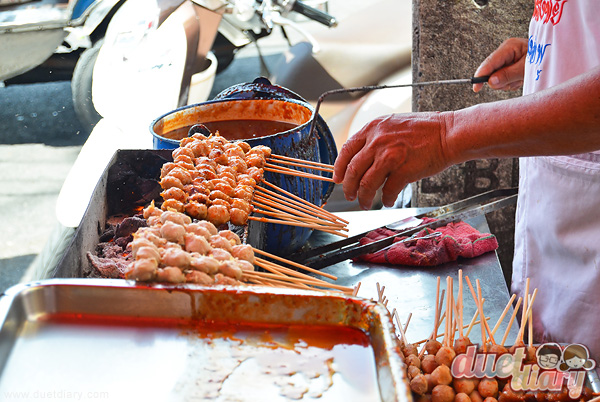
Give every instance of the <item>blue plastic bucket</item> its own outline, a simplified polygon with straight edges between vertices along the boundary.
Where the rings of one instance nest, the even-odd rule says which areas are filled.
[[[179,146],[179,140],[165,138],[173,133],[185,136],[186,130],[193,125],[200,123],[239,120],[266,120],[289,123],[297,125],[292,129],[267,136],[243,139],[252,146],[263,145],[270,147],[273,153],[305,160],[333,164],[338,154],[333,137],[329,129],[319,116],[316,132],[311,136],[309,132],[313,110],[312,106],[303,100],[280,95],[281,92],[274,96],[261,92],[257,97],[254,91],[252,96],[248,96],[248,91],[234,91],[228,93],[229,98],[223,98],[183,107],[170,112],[156,119],[150,126],[155,149],[173,149]],[[300,227],[251,221],[249,227],[249,237],[251,245],[282,256],[293,252],[305,244],[313,229]],[[333,189],[333,183],[270,172],[265,172],[265,180],[318,206],[324,205]],[[308,172],[320,174],[314,170]],[[281,88],[268,85],[272,88]]]

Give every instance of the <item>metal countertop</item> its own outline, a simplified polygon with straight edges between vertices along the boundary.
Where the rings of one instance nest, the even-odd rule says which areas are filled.
[[[446,289],[446,276],[454,277],[454,295],[458,294],[458,270],[462,268],[463,276],[468,276],[475,287],[475,279],[480,279],[482,294],[485,299],[484,313],[490,317],[489,326],[493,328],[509,300],[510,296],[496,252],[489,252],[473,259],[463,259],[434,267],[409,267],[346,261],[327,267],[321,270],[339,277],[336,283],[345,286],[354,286],[362,282],[357,296],[377,300],[377,282],[385,288],[384,295],[389,301],[387,306],[390,311],[397,308],[401,321],[405,322],[410,312],[412,316],[406,335],[410,342],[415,342],[428,337],[431,333],[434,321],[436,284],[437,276],[441,277],[440,289]],[[410,216],[426,212],[432,208],[408,208],[406,209],[390,209],[371,211],[336,213],[340,217],[349,221],[349,237]],[[476,310],[475,304],[466,282],[463,282],[464,319],[465,325],[469,323]],[[316,247],[336,241],[339,237],[321,232],[316,232],[309,238],[309,247]],[[483,233],[489,233],[489,228],[484,215],[466,222]],[[512,311],[512,307],[495,335],[496,340],[501,340]],[[510,345],[515,341],[518,330],[516,319],[505,344]],[[469,336],[473,342],[481,342],[480,329],[478,323],[473,329]]]

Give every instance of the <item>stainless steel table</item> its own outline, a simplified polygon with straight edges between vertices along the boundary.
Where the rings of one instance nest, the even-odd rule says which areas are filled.
[[[490,318],[489,324],[492,329],[510,299],[510,297],[496,252],[490,252],[473,259],[464,259],[434,267],[409,267],[346,261],[327,267],[321,270],[339,277],[336,283],[345,286],[354,286],[361,282],[358,296],[377,300],[377,283],[385,287],[384,294],[389,301],[387,306],[390,311],[397,308],[401,321],[405,322],[410,312],[412,316],[406,335],[409,341],[414,342],[427,338],[433,329],[437,276],[441,277],[441,289],[445,289],[447,276],[454,278],[454,295],[458,294],[458,271],[462,268],[463,276],[468,276],[474,287],[476,278],[481,282],[482,295],[485,299],[484,312]],[[337,213],[341,217],[349,221],[349,237],[410,216],[425,212],[429,209],[408,209],[389,209],[373,211]],[[476,310],[475,303],[465,281],[463,288],[464,313],[463,317],[465,325],[469,323]],[[339,237],[321,232],[315,232],[309,240],[309,246],[314,247],[330,243],[339,239]],[[483,233],[490,233],[485,217],[481,216],[466,222]],[[499,341],[503,335],[512,312],[512,307],[495,335],[495,339]],[[507,338],[507,345],[511,345],[515,340],[518,330],[516,319]],[[476,325],[469,336],[472,341],[480,343],[481,337],[480,326]]]

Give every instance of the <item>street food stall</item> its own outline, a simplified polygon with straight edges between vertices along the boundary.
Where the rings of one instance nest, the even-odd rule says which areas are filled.
[[[164,142],[168,131],[184,131],[171,149],[117,151],[97,185],[81,223],[51,279],[20,285],[0,297],[0,393],[5,396],[18,391],[34,397],[72,398],[83,395],[111,400],[355,400],[465,402],[516,400],[590,400],[596,395],[587,387],[574,396],[560,383],[557,392],[517,393],[503,377],[456,378],[455,357],[465,356],[471,345],[473,352],[513,356],[512,345],[526,351],[525,364],[535,365],[537,354],[525,331],[539,289],[531,289],[522,300],[509,295],[494,247],[476,248],[492,240],[484,213],[514,200],[514,189],[498,195],[501,203],[468,200],[436,209],[389,209],[376,211],[332,213],[323,208],[332,189],[331,166],[337,152],[323,123],[312,137],[309,108],[299,100],[260,99],[266,106],[255,106],[265,90],[255,86],[241,96],[177,110],[154,121],[153,134]],[[238,114],[249,101],[251,113],[281,114],[295,127],[269,136],[230,140],[204,125],[188,124],[204,112],[230,121],[226,111]],[[407,259],[387,260],[404,249],[422,256],[445,241],[462,245],[471,252],[423,264],[406,264]],[[469,236],[458,237],[458,228]]]

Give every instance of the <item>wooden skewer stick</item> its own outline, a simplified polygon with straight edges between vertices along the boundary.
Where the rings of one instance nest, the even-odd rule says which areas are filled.
[[[282,164],[302,168],[307,169],[318,170],[326,172],[333,173],[333,168],[329,168],[318,166],[308,164],[292,162],[288,161],[280,160],[276,160],[270,159],[264,166],[271,167],[281,167],[277,164]]]
[[[533,332],[532,313],[532,303],[533,299],[531,296],[529,303],[530,307],[528,317],[528,346],[531,347],[533,346]]]
[[[468,285],[479,312],[480,317],[484,317],[482,305],[480,303],[480,298],[478,298],[468,276],[466,276],[465,279]],[[485,325],[481,324],[480,323],[481,331],[482,346],[484,353],[487,351],[487,339],[485,333]]]
[[[465,334],[466,337],[468,337],[475,323],[476,318],[479,316],[479,311],[480,310],[476,309],[475,313],[469,325]],[[482,298],[482,306],[485,302],[485,298]]]
[[[412,312],[410,312],[406,322],[404,326],[404,331],[406,334],[408,327],[408,326],[412,317]]]
[[[522,301],[521,297],[520,296],[512,314],[505,332],[500,344],[503,347],[506,341],[511,327],[514,321],[517,314]]]
[[[309,286],[299,278],[289,277],[285,275],[277,273],[272,273],[253,271],[245,271],[243,274],[244,277],[251,278],[258,278],[271,280],[272,279],[288,282],[295,284],[303,288],[307,289],[316,290]]]
[[[440,306],[439,299],[440,285],[441,279],[439,275],[437,278],[436,289],[435,310],[434,323],[434,327],[431,336],[432,340],[433,338],[437,332],[437,328],[439,323],[439,316],[441,307]]]
[[[265,203],[267,201],[278,206],[282,204],[288,206],[288,207],[297,211],[306,211],[306,215],[314,216],[335,223],[347,225],[347,223],[335,219],[327,214],[323,213],[324,210],[316,206],[308,207],[307,205],[294,200],[288,197],[279,195],[263,188],[257,187],[257,191],[255,192],[253,200],[259,201]],[[272,196],[270,193],[276,194]]]
[[[276,192],[259,186],[255,188],[256,192],[255,193],[278,202],[282,202],[288,205],[292,204],[304,210],[310,211],[323,218],[338,222],[342,222],[349,225],[349,222],[326,210],[322,207],[317,206],[268,182],[262,182],[266,185],[270,186],[283,194],[279,194]]]
[[[334,226],[338,226],[342,228],[346,227],[345,223],[333,220],[325,216],[322,216],[318,214],[310,214],[294,208],[283,205],[280,201],[279,203],[269,200],[269,199],[257,194],[253,199],[253,203],[257,204],[258,203],[269,206],[277,211],[284,211],[296,215],[304,217],[313,219],[317,219],[325,224]],[[261,207],[265,208],[264,206]]]
[[[311,174],[302,172],[297,170],[280,167],[280,168],[276,169],[269,167],[264,167],[263,170],[275,173],[285,174],[300,177],[319,180],[323,181],[332,182],[333,184],[333,179],[328,177]]]
[[[505,317],[513,303],[515,298],[516,298],[516,294],[513,294],[510,299],[506,306],[497,322],[492,330],[492,335],[494,335],[500,326]]]
[[[395,316],[397,324],[397,326],[402,338],[402,340],[405,346],[408,346],[409,344],[409,343],[406,337],[401,323],[397,311],[395,311]]]
[[[338,224],[332,224],[331,222],[319,220],[314,218],[307,218],[293,215],[288,213],[282,212],[273,212],[269,210],[259,209],[259,207],[264,207],[259,203],[253,202],[254,212],[264,215],[269,216],[276,218],[288,220],[292,222],[310,223],[315,224],[321,226],[327,230],[335,231],[348,230],[342,226]],[[267,206],[263,206],[269,209],[274,209]]]
[[[459,285],[458,288],[458,304],[457,309],[458,307],[459,327],[459,337],[463,339],[463,273],[462,269],[459,269],[458,274]]]
[[[306,285],[311,285],[321,287],[327,287],[333,289],[339,290],[345,293],[352,294],[353,288],[337,285],[326,282],[316,279],[311,280],[305,279],[301,279],[290,277],[285,277],[284,275],[286,281],[297,283],[302,283]],[[261,273],[266,277],[270,277],[267,275],[278,275],[276,274]],[[314,290],[319,290],[318,288]],[[272,278],[275,279],[277,278]]]
[[[278,224],[292,226],[304,227],[331,233],[332,232],[338,236],[347,238],[348,236],[346,234],[328,229],[320,225],[305,223],[294,221],[290,221],[278,219],[273,219],[261,217],[248,216],[248,220],[258,221],[258,222]]]
[[[349,221],[345,220],[326,210],[322,208],[318,207],[303,199],[271,183],[267,182],[263,182],[263,183],[288,196],[302,203],[308,207],[312,209],[316,209],[320,211],[336,220],[339,220],[349,225]],[[256,187],[257,190],[261,191],[269,192],[268,190],[260,187]],[[271,194],[274,192],[270,192]]]
[[[448,276],[446,280],[446,287],[447,291],[446,296],[446,316],[445,329],[444,333],[445,333],[443,340],[443,345],[449,347],[450,328],[452,317],[451,306],[452,302],[451,297],[451,287],[450,283],[451,277]]]
[[[294,270],[289,268],[284,267],[266,260],[256,257],[255,260],[256,265],[269,271],[295,277],[302,279],[313,280],[320,280],[318,279],[303,273]],[[325,286],[329,283],[325,281],[322,281]]]
[[[245,271],[244,274],[248,277],[257,277],[269,279],[274,279],[293,283],[303,287],[307,289],[316,290],[321,290],[307,285],[312,285],[322,287],[331,286],[331,284],[327,282],[318,280],[313,278],[312,280],[298,278],[289,276],[276,272],[269,273],[267,272],[249,271]],[[339,289],[336,290],[348,291],[349,288],[333,285]]]
[[[492,333],[487,322],[488,321],[484,321],[484,325],[487,332],[492,345],[496,345],[496,343]],[[481,303],[481,297],[482,299],[481,292],[481,288],[479,279],[476,279],[477,293],[478,293],[479,303]],[[483,305],[482,307],[482,312],[483,310]]]
[[[419,345],[425,343],[430,340],[433,339],[434,339],[434,337],[429,337],[429,338],[421,340],[412,344],[417,345]],[[445,335],[443,333],[439,333],[437,334],[436,334],[435,338],[438,338],[442,337]],[[475,320],[474,322],[473,320],[474,326],[475,324],[479,324],[482,322],[479,320]],[[486,317],[486,320],[490,320],[491,317]],[[465,325],[463,329],[466,329],[468,326],[469,325]],[[476,318],[478,315],[478,311],[476,314]]]
[[[454,278],[450,277],[450,288],[448,292],[449,298],[449,306],[450,314],[448,322],[448,326],[450,331],[449,333],[448,346],[452,348],[454,343],[454,335],[456,327],[455,324],[456,320],[454,295],[453,286],[453,279]]]
[[[281,287],[286,288],[301,289],[305,290],[309,289],[315,291],[323,291],[322,289],[314,288],[303,285],[290,282],[284,280],[270,279],[262,278],[260,280],[260,284],[268,284],[274,287]],[[255,278],[244,276],[250,280],[254,280]]]
[[[271,158],[295,162],[317,166],[333,169],[333,165],[330,165],[318,162],[311,161],[294,158],[275,154],[271,154]]]
[[[261,250],[257,249],[253,247],[254,252],[268,257],[295,267],[313,273],[323,276],[327,277],[333,280],[337,280],[337,277],[333,275],[322,272],[313,268],[308,267],[303,265],[283,258]]]
[[[431,340],[435,339],[441,320],[440,316],[443,304],[445,289],[441,292],[441,298],[439,294],[440,286],[440,281],[441,279],[438,275],[437,279],[436,292],[435,312],[434,323],[434,327],[430,337]],[[426,350],[426,345],[424,345],[418,355],[421,358],[424,354]],[[444,315],[445,317],[445,312]]]
[[[526,283],[525,293],[523,297],[523,305],[521,319],[521,326],[518,335],[517,339],[515,341],[515,345],[523,343],[524,329],[527,323],[526,313],[527,307],[528,309],[529,294],[530,278],[527,278]]]
[[[352,293],[353,296],[357,296],[359,290],[361,286],[361,282],[357,282],[359,283],[354,287],[353,295]]]
[[[519,344],[523,343],[524,331],[525,326],[528,318],[524,318],[526,319],[522,321],[518,336],[517,337],[517,341],[516,339],[515,344]],[[536,297],[537,293],[537,288],[535,288],[533,293],[528,304],[524,317],[528,317],[531,311],[532,304],[534,301]],[[529,299],[530,295],[526,297]]]

